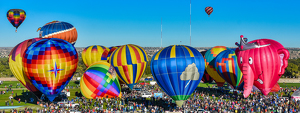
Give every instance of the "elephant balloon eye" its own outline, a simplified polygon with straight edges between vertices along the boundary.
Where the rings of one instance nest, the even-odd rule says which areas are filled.
[[[249,64],[252,64],[253,62],[253,60],[250,56],[249,60]]]
[[[242,57],[240,57],[240,62],[242,65]]]

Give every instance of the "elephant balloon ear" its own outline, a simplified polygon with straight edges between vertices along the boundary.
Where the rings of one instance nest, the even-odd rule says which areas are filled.
[[[285,69],[288,65],[288,59],[290,55],[288,50],[284,48],[279,49],[277,51],[280,59],[281,65],[279,71],[279,75],[280,75],[284,74],[285,70]]]

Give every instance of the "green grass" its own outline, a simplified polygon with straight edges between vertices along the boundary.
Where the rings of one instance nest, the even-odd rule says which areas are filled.
[[[299,88],[300,87],[300,83],[279,83],[280,87],[284,88],[288,87],[288,88],[292,87],[296,87]]]
[[[15,97],[17,92],[17,94],[19,97],[22,93],[24,88],[25,93],[28,90],[21,85],[21,88],[16,88],[17,83],[21,83],[18,81],[4,81],[2,85],[0,85],[0,91],[6,90],[5,89],[5,84],[8,87],[11,83],[14,94],[13,96]],[[14,106],[24,106],[20,108],[17,109],[24,109],[26,107],[32,107],[35,111],[37,108],[41,109],[41,107],[35,104],[27,103],[26,105],[24,101],[21,101],[19,104],[17,99],[13,99]],[[75,87],[73,89],[69,89],[71,94],[69,98],[69,100],[74,99],[76,97],[75,94],[76,90],[78,92],[80,92],[80,88],[76,88],[77,85],[79,85],[74,82],[76,81],[70,81],[70,83],[66,86],[71,86]],[[0,95],[0,106],[5,106],[5,102],[8,101],[9,101],[9,96],[12,94],[11,91],[8,91],[6,94],[2,95]],[[280,86],[284,88],[289,87],[287,88],[298,86],[296,87],[300,87],[300,83],[279,83]],[[212,83],[207,85],[206,83],[201,83],[197,86],[200,87],[205,87],[205,88],[209,86],[212,87],[213,85],[215,86],[217,85]],[[104,108],[106,108],[106,104],[104,104]],[[139,83],[141,82],[145,82],[143,81],[139,81]],[[6,110],[7,113],[10,110]],[[145,81],[148,82],[149,84],[149,81]],[[202,98],[201,96],[200,98]],[[216,98],[218,98],[217,96]],[[81,101],[80,103],[82,103]],[[11,103],[10,104],[11,106]]]

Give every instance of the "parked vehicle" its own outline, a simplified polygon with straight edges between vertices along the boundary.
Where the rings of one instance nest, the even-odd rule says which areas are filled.
[[[142,92],[141,95],[142,93],[142,97],[147,98],[148,98],[152,97],[152,93],[150,92]]]

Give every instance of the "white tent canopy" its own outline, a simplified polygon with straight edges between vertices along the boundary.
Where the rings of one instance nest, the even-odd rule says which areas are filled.
[[[300,100],[300,88],[298,88],[291,96],[291,98],[296,100]]]

